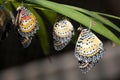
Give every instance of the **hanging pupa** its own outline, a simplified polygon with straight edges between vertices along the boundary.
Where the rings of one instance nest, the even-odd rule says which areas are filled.
[[[60,50],[61,50],[66,47],[66,46],[70,41],[72,37],[74,34],[74,30],[73,26],[69,20],[68,20],[64,17],[59,17],[56,21],[53,28],[53,32],[54,46],[55,50],[59,51]]]
[[[32,11],[30,11],[26,8],[23,6],[19,6],[17,9],[18,12],[16,18],[15,25],[17,26],[18,24],[17,31],[17,32],[20,36],[20,40],[24,48],[28,47],[30,45],[32,38],[36,32],[39,28],[39,26],[35,16],[30,12]]]
[[[82,72],[82,73],[86,73],[102,58],[104,51],[103,47],[103,43],[99,40],[97,36],[94,34],[88,29],[82,29],[80,34],[76,43],[75,50],[75,56],[77,59],[79,63],[79,67]]]

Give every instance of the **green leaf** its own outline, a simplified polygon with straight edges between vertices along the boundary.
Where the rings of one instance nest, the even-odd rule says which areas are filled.
[[[0,0],[0,4],[4,4],[7,0]]]
[[[41,5],[42,6],[50,9],[66,16],[67,16],[72,19],[86,26],[87,27],[91,26],[90,25],[90,22],[93,21],[94,21],[94,20],[86,15],[83,14],[71,8],[69,8],[60,4],[53,2],[49,1],[37,0],[32,1],[34,0],[26,0],[29,2],[37,5]],[[120,45],[120,40],[109,30],[102,24],[98,21],[96,20],[95,19],[96,25],[92,26],[91,29],[107,38],[111,40]]]
[[[21,5],[19,2],[11,2],[15,9],[17,9],[18,6]]]
[[[120,17],[108,14],[98,12],[94,12],[100,15],[105,16],[111,18],[120,20]]]
[[[56,12],[52,11],[49,9],[47,9],[41,6],[37,5],[37,6],[34,4],[28,4],[28,3],[25,5],[33,7],[37,9],[41,10],[41,11],[49,21],[51,24],[54,24],[55,20],[57,15]]]
[[[0,3],[3,3],[3,0],[0,0]]]
[[[39,10],[41,10],[41,11],[49,21],[52,25],[55,21],[57,15],[56,12],[54,12],[49,9],[47,9],[43,7],[38,5],[37,6],[34,4],[30,4],[28,3],[23,5],[28,6],[30,6],[35,8]]]
[[[41,10],[44,14],[51,24],[54,24],[57,14],[54,12],[50,10],[46,9],[45,10]]]
[[[88,15],[94,18],[107,25],[111,27],[117,31],[119,31],[120,33],[120,28],[113,23],[107,19],[99,15],[98,14],[97,12],[95,12],[84,9],[72,6],[64,5],[65,6],[66,6],[79,11]],[[109,14],[101,14],[104,15],[114,18],[113,17],[118,19],[118,17],[107,15]],[[99,14],[100,14],[101,13],[99,13]]]
[[[47,57],[49,55],[50,49],[48,38],[47,32],[43,21],[39,14],[33,9],[34,8],[29,7],[29,10],[35,15],[37,19],[40,24],[39,28],[40,28],[37,33],[40,40],[41,46],[43,50],[43,51]]]

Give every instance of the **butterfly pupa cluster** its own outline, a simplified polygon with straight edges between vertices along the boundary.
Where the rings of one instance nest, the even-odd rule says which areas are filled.
[[[103,55],[104,51],[103,47],[103,43],[99,40],[97,36],[90,31],[90,29],[85,29],[79,28],[81,29],[78,39],[76,43],[75,50],[74,54],[78,61],[80,70],[83,72],[81,73],[86,73],[101,59]],[[66,18],[62,18],[62,19],[57,21],[57,23],[56,21],[53,28],[53,32],[54,46],[55,50],[59,51],[66,47],[69,43],[71,39],[74,34],[74,28],[70,21],[69,22]]]
[[[9,33],[9,28],[7,28],[6,24],[9,22],[13,23],[15,25],[15,29],[19,39],[24,48],[28,47],[31,43],[31,41],[36,32],[39,28],[39,25],[36,18],[33,14],[33,13],[23,6],[19,6],[17,9],[18,12],[17,13],[16,20],[14,17],[5,7],[1,6],[0,7],[0,34],[0,40],[4,38],[5,35],[7,38],[8,31]],[[103,44],[100,40],[95,34],[90,31],[90,29],[81,29],[78,39],[76,43],[75,50],[74,54],[75,56],[78,61],[80,70],[83,72],[81,73],[86,73],[102,58],[104,51]],[[59,51],[65,48],[70,42],[74,34],[74,28],[72,24],[69,20],[64,17],[61,18],[56,20],[56,21],[53,27],[53,32],[54,46],[55,50]]]

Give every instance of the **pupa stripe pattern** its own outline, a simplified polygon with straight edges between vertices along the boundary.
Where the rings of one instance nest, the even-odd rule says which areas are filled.
[[[35,16],[27,9],[23,6],[19,6],[17,9],[18,13],[17,15],[15,24],[19,25],[18,29],[17,27],[17,32],[21,35],[21,39],[20,40],[23,46],[24,47],[28,47],[30,45],[32,38],[36,32],[39,28],[38,26],[39,26]]]
[[[84,73],[85,73],[89,71],[98,61],[98,59],[99,61],[101,57],[102,58],[104,51],[103,47],[103,43],[98,39],[96,35],[92,33],[89,29],[83,29],[80,34],[77,41],[75,49],[75,55],[78,60],[79,64],[79,67],[83,74]]]
[[[71,22],[64,18],[57,20],[54,25],[53,29],[53,33],[54,45],[55,50],[60,51],[58,50],[62,50],[65,46],[66,48],[66,46],[70,41],[72,37],[74,34],[74,29],[72,24],[71,23]]]

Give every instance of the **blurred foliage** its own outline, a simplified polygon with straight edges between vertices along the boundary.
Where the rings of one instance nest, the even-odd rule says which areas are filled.
[[[91,11],[77,7],[69,5],[62,4],[54,2],[49,0],[50,1],[46,0],[0,0],[0,3],[5,6],[11,11],[12,11],[16,12],[12,9],[16,9],[18,6],[23,5],[27,7],[28,9],[32,11],[35,16],[36,16],[38,21],[40,24],[40,28],[37,34],[38,34],[38,36],[40,40],[41,46],[45,54],[48,55],[50,51],[50,48],[48,36],[49,35],[46,30],[45,24],[43,23],[45,23],[42,18],[40,14],[36,11],[36,9],[41,11],[46,17],[51,24],[53,25],[56,18],[57,13],[61,14],[68,17],[68,18],[72,19],[77,22],[89,28],[91,20],[92,22],[93,20],[96,24],[91,27],[92,30],[103,36],[119,45],[120,45],[120,40],[113,32],[108,29],[108,27],[110,27],[117,31],[118,32],[120,32],[120,28],[109,20],[103,17],[104,16],[105,16],[119,20],[120,20],[120,17],[107,14],[103,13],[102,13]]]

